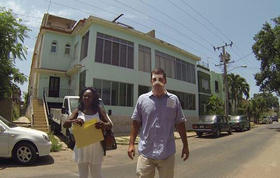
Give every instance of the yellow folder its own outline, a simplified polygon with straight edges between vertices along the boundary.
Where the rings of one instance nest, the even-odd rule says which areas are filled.
[[[84,122],[85,123],[81,126],[74,124],[72,129],[76,144],[77,148],[81,148],[94,143],[104,140],[103,134],[101,129],[99,129],[95,128],[95,124],[97,121],[97,119],[95,118],[91,119],[91,120]]]

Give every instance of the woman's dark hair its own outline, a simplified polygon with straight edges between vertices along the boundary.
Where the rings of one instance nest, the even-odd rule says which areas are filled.
[[[96,89],[92,87],[87,87],[85,88],[81,91],[81,92],[79,96],[80,97],[79,100],[79,104],[78,108],[81,112],[82,111],[84,110],[83,95],[84,94],[86,90],[90,90],[93,94],[94,98],[92,102],[92,107],[94,108],[98,108],[99,102],[99,98],[100,98],[98,93]]]

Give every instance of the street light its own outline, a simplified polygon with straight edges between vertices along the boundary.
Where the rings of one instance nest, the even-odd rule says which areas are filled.
[[[232,71],[237,68],[247,68],[247,65],[240,65],[242,66],[238,66],[231,68],[233,69],[228,70],[228,72]]]

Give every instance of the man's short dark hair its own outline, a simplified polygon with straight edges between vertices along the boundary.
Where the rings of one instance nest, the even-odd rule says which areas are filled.
[[[154,71],[151,72],[151,78],[152,80],[152,75],[155,74],[162,74],[166,82],[166,74],[163,69],[160,68],[156,68],[152,70]]]

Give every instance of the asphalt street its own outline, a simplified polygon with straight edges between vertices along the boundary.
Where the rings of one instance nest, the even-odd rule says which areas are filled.
[[[189,137],[190,155],[189,159],[185,162],[180,159],[181,145],[180,139],[175,140],[177,147],[175,173],[175,178],[198,178],[243,177],[278,177],[280,172],[280,154],[278,154],[280,149],[280,123],[274,123],[269,125],[262,125],[249,131],[243,132],[235,132],[231,135],[224,134],[219,138],[215,138],[211,136],[203,136],[202,138],[194,137]],[[78,177],[76,164],[73,161],[73,152],[70,150],[53,153],[46,157],[41,158],[37,164],[28,167],[18,165],[9,159],[0,159],[0,177],[19,178],[35,177],[42,178],[70,178]],[[130,160],[127,156],[127,145],[119,145],[118,149],[113,151],[109,151],[104,160],[102,171],[105,178],[131,178],[135,177],[136,159]]]

